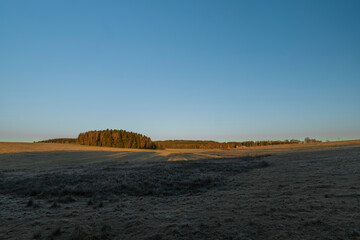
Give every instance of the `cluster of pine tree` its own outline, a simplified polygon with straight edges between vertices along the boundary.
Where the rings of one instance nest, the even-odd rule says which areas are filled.
[[[156,145],[152,142],[150,138],[140,134],[126,131],[124,130],[112,130],[106,129],[108,130],[94,131],[89,131],[84,133],[80,133],[77,140],[77,143],[82,145],[99,146],[113,147],[122,148],[128,148],[155,149]]]

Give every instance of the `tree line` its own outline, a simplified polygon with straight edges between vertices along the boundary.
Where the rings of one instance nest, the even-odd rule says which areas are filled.
[[[295,139],[280,141],[281,140],[255,141],[233,142],[224,142],[208,141],[186,140],[173,140],[159,141],[155,141],[157,148],[162,149],[168,148],[183,149],[210,149],[233,148],[251,147],[260,146],[278,145],[289,144],[313,143],[322,142],[318,140],[306,138],[304,141],[302,141]]]
[[[76,138],[58,138],[54,139],[50,139],[41,141],[38,142],[41,143],[55,143],[70,144],[76,144],[77,140]]]
[[[141,134],[130,132],[123,130],[112,130],[106,129],[108,130],[92,131],[85,132],[79,134],[77,139],[77,143],[82,145],[99,146],[125,148],[151,149],[156,149],[156,145],[152,142],[150,138],[145,136]]]
[[[93,146],[100,146],[122,148],[154,149],[164,149],[168,148],[181,149],[224,149],[237,148],[261,146],[278,145],[289,144],[318,143],[322,141],[314,139],[306,138],[302,141],[295,139],[280,141],[281,140],[255,141],[231,142],[201,141],[202,140],[178,140],[152,141],[149,137],[136,133],[123,130],[108,130],[90,131],[78,134],[78,138],[60,138],[45,140],[39,142],[46,143],[54,143],[77,144]]]

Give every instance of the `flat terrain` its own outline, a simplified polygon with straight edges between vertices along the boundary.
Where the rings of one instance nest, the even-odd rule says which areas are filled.
[[[0,239],[360,239],[360,141],[349,141],[317,144],[307,144],[246,148],[242,149],[204,150],[170,149],[158,151],[121,149],[46,143],[0,143],[0,224]]]

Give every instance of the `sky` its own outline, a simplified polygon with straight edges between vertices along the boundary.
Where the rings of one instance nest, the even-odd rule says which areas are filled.
[[[336,1],[327,0],[281,1],[223,1],[219,0],[147,1],[11,1],[0,1],[0,141],[36,141],[50,138],[75,137],[82,131],[107,129],[123,129],[144,134],[155,140],[176,139],[195,139],[225,141],[302,139],[309,137],[324,140],[360,139],[360,0]]]

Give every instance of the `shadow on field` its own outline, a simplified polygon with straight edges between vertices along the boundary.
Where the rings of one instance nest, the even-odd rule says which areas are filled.
[[[123,151],[119,152],[107,151],[47,151],[43,152],[32,152],[8,153],[0,154],[0,169],[10,169],[33,168],[43,168],[60,167],[70,165],[88,164],[110,162],[125,162],[158,161],[167,160],[167,158],[154,151],[152,152],[138,151]]]
[[[110,161],[85,165],[68,166],[52,168],[44,168],[0,170],[0,194],[10,194],[22,197],[31,197],[43,199],[52,199],[56,201],[64,203],[74,201],[73,197],[85,197],[90,199],[106,199],[118,196],[166,196],[186,194],[191,194],[205,191],[215,188],[226,188],[225,180],[235,174],[248,171],[255,168],[267,167],[268,163],[262,160],[264,156],[252,157],[229,158],[189,161],[178,161],[174,162],[164,161],[142,163],[119,161]]]

